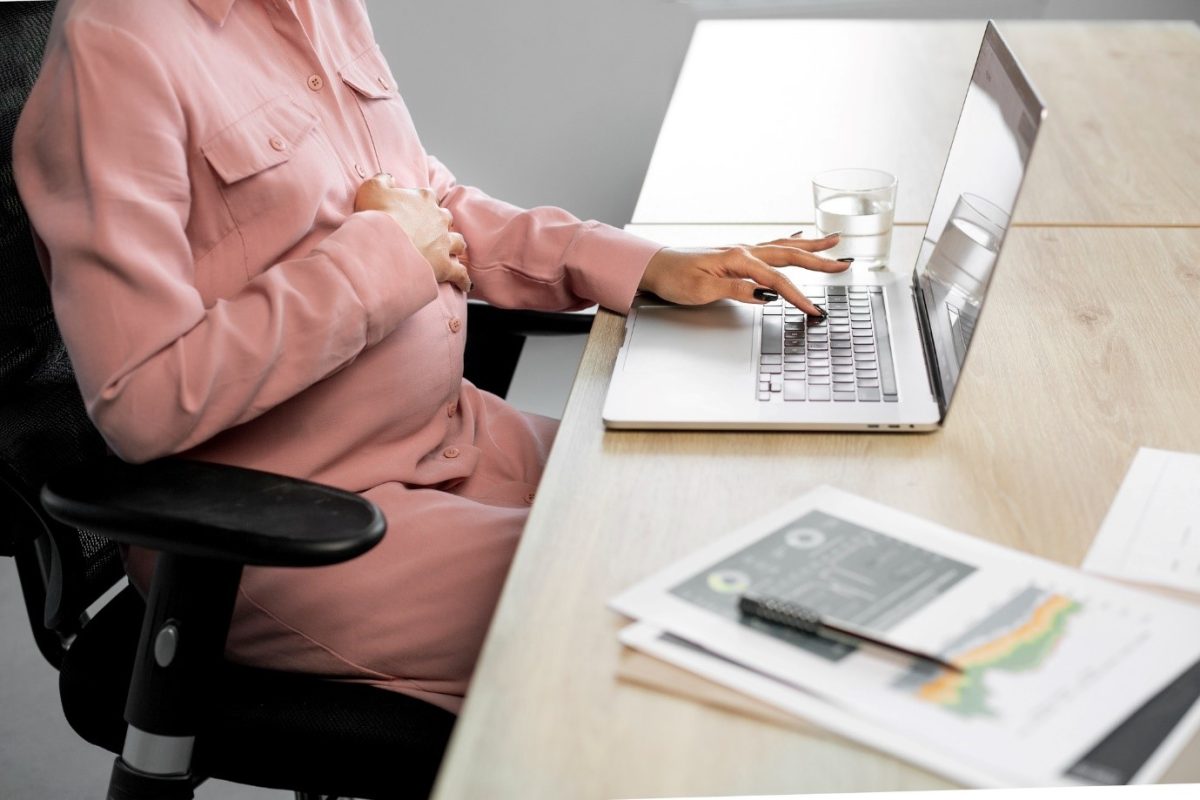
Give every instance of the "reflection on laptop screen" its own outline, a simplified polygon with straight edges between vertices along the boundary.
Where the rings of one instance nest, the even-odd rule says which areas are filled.
[[[1007,230],[1027,163],[1045,109],[992,24],[988,24],[918,257],[914,280],[928,326],[941,396],[947,406],[956,385],[1004,236]]]

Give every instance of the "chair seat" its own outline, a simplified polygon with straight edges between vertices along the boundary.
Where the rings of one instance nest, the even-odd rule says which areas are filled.
[[[196,775],[273,788],[368,798],[427,798],[456,717],[451,713],[415,698],[374,687],[225,664],[216,678],[211,701],[197,733],[192,769]],[[66,717],[76,732],[88,741],[115,753],[122,749],[125,730],[123,714],[145,604],[134,588],[128,586],[90,621],[65,655],[60,677],[60,692]]]

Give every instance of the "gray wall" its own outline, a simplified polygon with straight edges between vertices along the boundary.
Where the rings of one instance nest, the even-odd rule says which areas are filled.
[[[518,205],[560,205],[578,215],[618,224],[628,221],[691,31],[694,13],[685,6],[653,0],[431,0],[420,1],[367,0],[373,27],[428,151],[439,157],[461,180]]]
[[[715,0],[366,0],[377,35],[427,147],[465,181],[521,206],[557,204],[580,216],[622,225],[629,219],[695,20],[703,17],[772,16],[931,18],[1200,18],[1199,0]]]

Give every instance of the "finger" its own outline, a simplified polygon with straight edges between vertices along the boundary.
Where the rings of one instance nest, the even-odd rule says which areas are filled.
[[[728,269],[739,277],[748,278],[759,285],[775,291],[788,302],[812,316],[824,316],[823,312],[814,304],[784,275],[748,253],[744,258],[739,259],[729,264]]]
[[[449,238],[449,252],[451,256],[459,256],[466,252],[467,246],[465,238],[460,234],[452,232],[448,234]]]
[[[443,207],[439,207],[439,211],[440,215],[448,229],[452,226],[453,220],[453,215],[449,210]]]
[[[377,182],[386,187],[394,188],[395,184],[393,176],[389,173],[385,172],[380,172],[373,176],[370,180]]]
[[[712,300],[726,298],[749,304],[763,305],[779,295],[775,294],[761,296],[764,288],[752,281],[736,278],[722,278],[715,279],[711,288]]]
[[[818,256],[796,247],[777,245],[761,245],[749,249],[750,254],[756,258],[772,266],[778,267],[789,266],[800,266],[811,270],[830,273],[842,272],[849,267],[850,262],[826,258]]]
[[[360,211],[370,209],[378,209],[383,208],[388,189],[379,177],[378,175],[363,181],[356,190],[354,205],[354,211]]]
[[[468,271],[457,258],[451,258],[451,268],[449,274],[449,281],[455,285],[465,294],[471,290],[472,284]]]
[[[840,234],[834,233],[818,239],[801,239],[796,237],[779,239],[761,243],[757,246],[781,246],[800,249],[810,252],[818,252],[832,248],[840,242]]]

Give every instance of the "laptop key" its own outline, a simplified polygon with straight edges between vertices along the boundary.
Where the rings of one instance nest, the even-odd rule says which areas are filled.
[[[783,397],[785,401],[801,401],[805,400],[806,390],[804,381],[798,381],[786,380],[783,386]]]
[[[781,317],[770,316],[764,315],[762,319],[761,342],[761,353],[765,355],[770,354],[780,354],[782,350],[781,338],[782,330],[782,322]]]
[[[799,352],[787,353],[782,357],[785,364],[794,363],[804,363],[806,359],[805,358],[803,348],[786,348],[789,350],[796,350]]]
[[[837,402],[842,402],[855,401],[857,398],[856,393],[852,391],[847,392],[839,391],[834,391],[832,394],[833,400]]]
[[[765,364],[782,364],[782,356],[777,354],[769,354],[761,356],[760,363]]]
[[[783,380],[781,375],[775,375],[770,378],[769,389],[772,392],[780,392],[782,389]]]
[[[876,325],[877,341],[879,356],[881,390],[885,401],[894,402],[898,400],[898,393],[892,360],[890,337],[885,321],[885,315],[884,302],[881,294],[870,294]]]
[[[808,379],[808,385],[830,385],[830,378],[827,376],[817,376],[810,373]]]
[[[759,391],[758,394],[758,400],[763,401],[770,400],[771,394],[768,390],[768,392]]]
[[[807,389],[809,401],[830,401],[830,391],[828,386],[812,385],[811,382]]]
[[[858,388],[858,398],[860,401],[873,402],[878,402],[881,396],[878,388],[870,387],[865,387],[860,384]]]
[[[760,366],[760,373],[765,375],[774,374],[782,374],[782,365],[775,365],[769,364]]]

